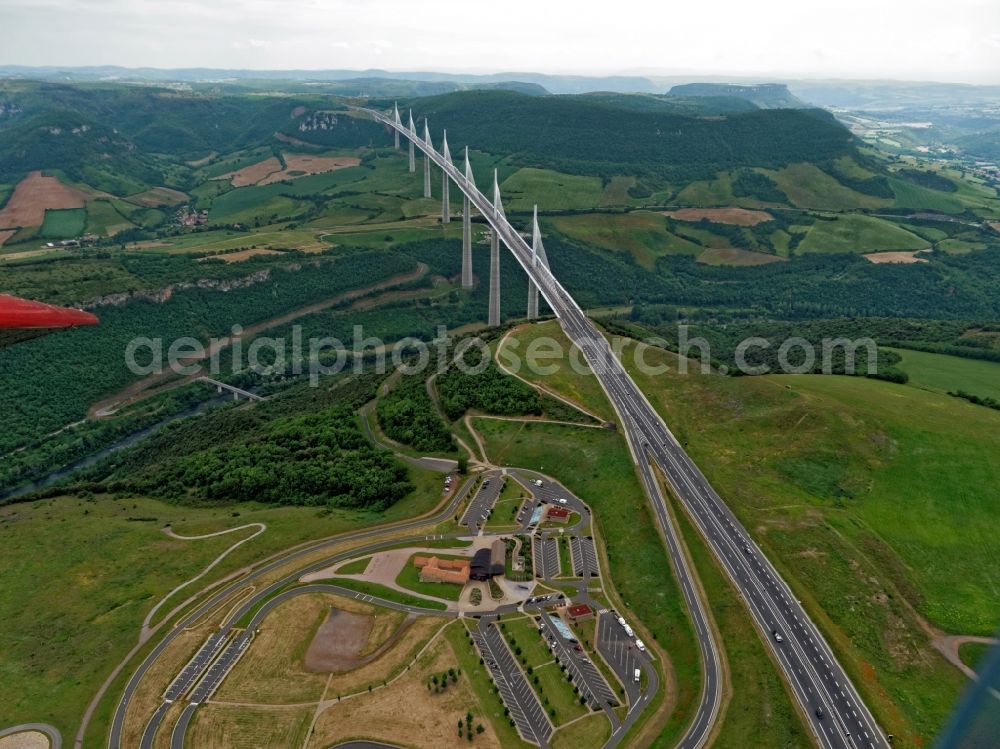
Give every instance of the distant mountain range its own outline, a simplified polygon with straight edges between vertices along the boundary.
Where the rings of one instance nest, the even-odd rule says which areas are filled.
[[[692,83],[673,86],[668,93],[669,96],[706,97],[733,97],[746,100],[763,109],[774,109],[785,108],[789,109],[804,108],[810,106],[792,94],[786,85],[774,83],[765,84],[705,83]]]

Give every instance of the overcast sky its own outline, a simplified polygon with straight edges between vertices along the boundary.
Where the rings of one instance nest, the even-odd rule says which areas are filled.
[[[110,64],[132,67],[174,67],[431,70],[471,72],[525,71],[597,74],[623,72],[799,77],[895,78],[1000,83],[1000,0],[655,0],[257,0],[0,0],[0,64],[72,66]]]

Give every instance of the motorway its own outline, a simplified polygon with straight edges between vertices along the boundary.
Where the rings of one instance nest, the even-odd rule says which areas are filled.
[[[606,340],[547,267],[534,264],[530,245],[483,193],[430,144],[379,111],[358,107],[407,138],[449,176],[491,226],[543,295],[570,340],[580,348],[616,411],[647,494],[663,533],[702,652],[704,683],[701,702],[679,748],[692,749],[705,745],[718,713],[721,694],[721,666],[702,601],[693,588],[695,583],[653,468],[658,467],[739,592],[779,666],[820,746],[831,749],[885,749],[890,744],[820,633],[774,567],[752,542],[750,536],[705,478],[610,349]]]

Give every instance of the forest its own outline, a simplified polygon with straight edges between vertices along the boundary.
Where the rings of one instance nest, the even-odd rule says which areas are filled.
[[[342,375],[334,387],[312,388],[304,382],[263,403],[234,405],[174,423],[134,447],[112,455],[73,478],[73,484],[118,492],[138,492],[174,501],[187,502],[230,502],[251,500],[277,504],[321,505],[381,511],[412,491],[405,468],[388,453],[372,446],[362,433],[354,412],[361,404],[373,398],[384,374]]]
[[[460,418],[470,409],[493,415],[542,415],[542,407],[540,397],[536,390],[523,382],[502,372],[492,360],[479,371],[484,353],[479,347],[470,347],[462,356],[468,370],[464,371],[454,364],[434,380],[442,407],[449,419],[454,421]]]
[[[529,165],[544,166],[575,174],[653,174],[676,180],[710,177],[716,172],[739,167],[779,167],[796,162],[814,162],[834,159],[854,151],[851,134],[826,111],[806,109],[756,110],[711,117],[695,117],[651,108],[624,110],[611,99],[595,100],[588,96],[533,97],[506,90],[441,95],[413,100],[414,116],[427,116],[433,128],[446,128],[458,144],[469,144],[492,153],[515,154]]]
[[[455,449],[450,431],[439,416],[424,382],[431,370],[401,376],[388,393],[379,397],[376,410],[379,424],[388,437],[422,452],[451,452]]]
[[[413,261],[404,255],[374,252],[360,252],[321,259],[301,269],[275,269],[262,281],[229,291],[196,287],[179,290],[163,303],[138,298],[120,306],[99,307],[100,326],[81,328],[0,349],[0,370],[4,376],[4,386],[0,396],[0,455],[82,418],[92,403],[136,379],[127,367],[124,354],[129,341],[141,336],[162,338],[166,343],[188,335],[207,343],[208,337],[228,334],[235,323],[245,327],[301,306],[328,299],[357,286],[357,278],[372,282],[414,269]]]

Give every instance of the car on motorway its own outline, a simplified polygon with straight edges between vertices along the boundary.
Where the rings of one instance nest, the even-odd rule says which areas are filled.
[[[635,668],[634,671],[634,681],[635,683],[639,683],[641,678],[641,671],[639,668]]]
[[[824,712],[822,706],[818,706],[815,710],[815,714],[818,719],[822,719],[824,716]]]
[[[640,652],[645,652],[646,649],[644,643],[641,639],[636,639],[635,644],[637,648]]]
[[[775,642],[781,643],[784,639],[782,635],[776,629],[772,632]]]
[[[568,500],[564,498],[557,498],[555,501],[562,505],[566,505],[568,502]]]
[[[539,479],[534,479],[531,483],[537,487],[542,487],[543,485],[543,481]]]

